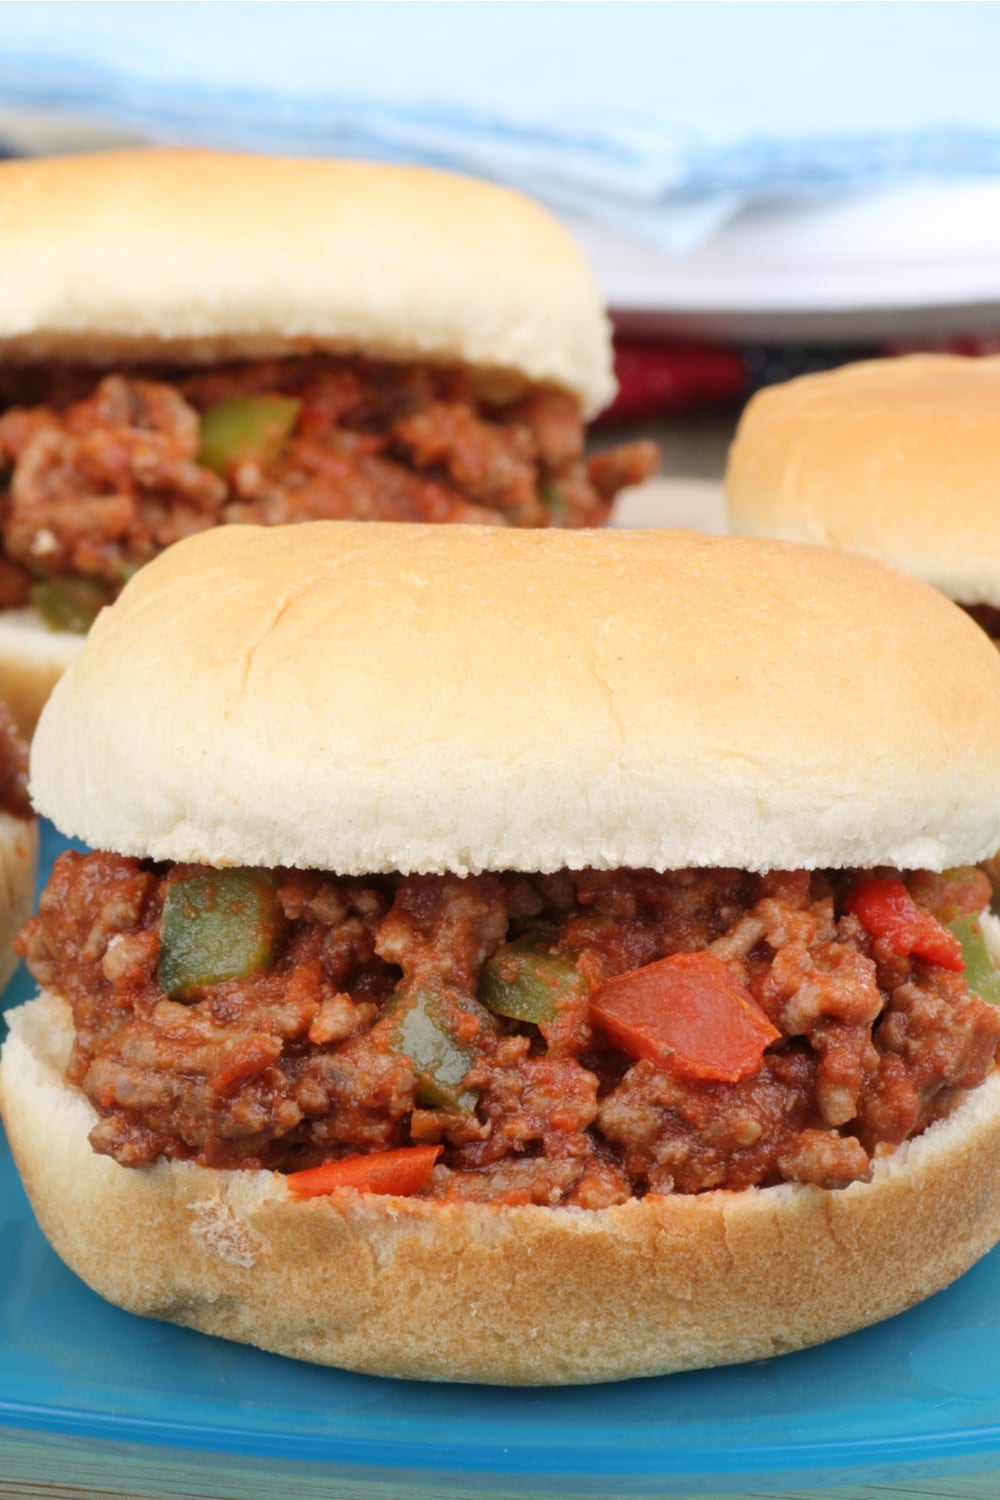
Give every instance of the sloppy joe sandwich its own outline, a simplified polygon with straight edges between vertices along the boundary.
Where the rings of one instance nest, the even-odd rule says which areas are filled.
[[[729,523],[738,534],[831,544],[868,554],[927,581],[971,612],[994,639],[1000,638],[1000,514],[996,501],[1000,474],[1000,359],[941,355],[914,355],[861,362],[776,385],[754,395],[742,417],[728,458],[726,493]]]
[[[827,549],[671,532],[571,532],[320,523],[308,528],[220,528],[181,542],[140,572],[99,620],[43,713],[31,755],[36,806],[94,851],[62,855],[19,944],[43,994],[14,1013],[0,1069],[0,1102],[12,1147],[40,1223],[60,1255],[97,1291],[123,1307],[306,1359],[387,1375],[516,1383],[594,1381],[758,1358],[828,1339],[899,1311],[957,1276],[1000,1237],[1000,1009],[982,921],[989,885],[972,863],[1000,844],[1000,658],[977,626],[933,589],[867,560]]]
[[[30,913],[33,899],[37,856],[37,827],[27,791],[28,750],[13,721],[9,707],[0,699],[0,993],[5,988],[17,964],[13,943],[18,931]]]
[[[538,205],[504,188],[436,171],[353,162],[294,160],[191,150],[144,149],[0,165],[0,684],[26,730],[95,614],[135,570],[179,537],[226,522],[272,523],[341,518],[573,527],[604,522],[616,493],[656,467],[656,447],[640,442],[584,458],[584,424],[613,394],[609,324],[584,259],[566,232]]]

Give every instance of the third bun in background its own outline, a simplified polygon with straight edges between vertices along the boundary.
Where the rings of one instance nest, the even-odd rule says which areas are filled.
[[[830,544],[866,553],[922,578],[974,612],[995,637],[1000,631],[1000,359],[941,355],[915,355],[857,363],[774,386],[755,395],[744,413],[730,451],[726,481],[729,521],[736,533]]]

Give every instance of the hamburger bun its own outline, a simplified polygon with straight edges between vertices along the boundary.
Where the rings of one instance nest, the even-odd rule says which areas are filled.
[[[39,613],[31,608],[0,610],[0,694],[9,707],[19,731],[30,740],[42,709],[53,687],[82,645],[83,636],[69,631],[58,631],[48,628]]]
[[[426,361],[470,366],[488,387],[513,391],[535,383],[554,384],[575,394],[589,415],[604,406],[614,393],[608,321],[586,262],[570,236],[540,206],[510,189],[432,169],[361,162],[285,158],[198,149],[140,148],[89,155],[11,161],[0,164],[0,361],[39,362],[210,364],[313,352],[358,353],[395,362]]]
[[[221,527],[182,542],[132,579],[114,608],[100,616],[41,720],[32,757],[32,794],[41,813],[94,847],[158,859],[335,869],[339,874],[731,866],[752,870],[865,866],[942,869],[991,854],[1000,824],[999,661],[980,630],[938,594],[882,566],[826,550],[669,531],[520,532],[474,527],[369,526],[344,522],[300,528]],[[885,617],[906,622],[890,634]]]
[[[24,367],[94,367],[95,374],[150,366],[159,371],[319,354],[465,368],[477,397],[503,404],[540,389],[569,393],[586,417],[605,406],[615,392],[609,322],[585,260],[568,233],[535,202],[499,186],[434,170],[349,161],[301,160],[192,149],[143,148],[77,156],[0,163],[0,389],[17,404],[33,405],[5,375]],[[33,608],[0,611],[0,692],[6,692],[23,729],[29,734],[52,683],[80,643],[74,634],[47,628]],[[8,462],[0,442],[0,469]]]
[[[299,865],[347,874],[727,865],[753,870],[894,864],[939,870],[976,859],[1000,843],[1000,659],[976,626],[933,590],[869,561],[829,550],[667,532],[595,534],[339,524],[287,529],[221,528],[181,543],[143,570],[99,620],[44,711],[31,754],[33,796],[64,831],[114,852],[217,865]],[[310,1202],[294,1198],[281,1171],[218,1170],[187,1161],[124,1167],[86,1142],[97,1117],[86,1095],[63,1077],[73,1031],[66,1001],[51,992],[13,1013],[0,1068],[0,1104],[15,1157],[42,1227],[66,1262],[112,1303],[297,1357],[385,1375],[523,1384],[607,1380],[763,1357],[829,1339],[899,1311],[951,1281],[1000,1238],[1000,1078],[963,1091],[925,1132],[875,1161],[872,1178],[837,1191],[803,1182],[692,1194],[655,1192],[600,1209],[437,1201],[340,1189]]]
[[[856,363],[828,372],[803,376],[758,392],[746,407],[730,450],[726,478],[726,496],[730,526],[737,534],[835,545],[876,557],[926,581],[961,604],[1000,607],[1000,514],[995,501],[1000,478],[1000,359],[939,355],[916,355]]]
[[[21,819],[0,811],[0,994],[5,988],[17,967],[18,959],[12,945],[17,933],[30,914],[33,899],[37,854],[37,828],[34,822]]]

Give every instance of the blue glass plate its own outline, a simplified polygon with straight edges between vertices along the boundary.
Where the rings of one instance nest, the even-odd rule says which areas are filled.
[[[104,1303],[58,1262],[38,1232],[4,1143],[0,1157],[0,1427],[216,1453],[329,1465],[336,1473],[396,1475],[411,1488],[421,1475],[433,1475],[436,1486],[470,1495],[490,1492],[641,1494],[873,1482],[893,1474],[929,1474],[987,1467],[1000,1451],[1000,1250],[985,1259],[950,1289],[892,1321],[817,1349],[741,1367],[596,1387],[527,1391],[405,1383],[320,1369],[128,1315]],[[22,971],[4,1001],[9,1006],[31,994],[31,982]],[[45,829],[44,865],[64,842]]]

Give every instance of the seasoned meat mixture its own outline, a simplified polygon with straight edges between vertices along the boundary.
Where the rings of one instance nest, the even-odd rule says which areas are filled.
[[[969,991],[957,940],[939,921],[982,909],[990,887],[978,870],[944,876],[711,870],[343,879],[316,873],[164,867],[104,853],[66,853],[58,859],[38,913],[18,941],[34,977],[68,996],[77,1033],[67,1076],[87,1093],[100,1115],[91,1144],[129,1167],[165,1157],[224,1167],[306,1168],[332,1158],[433,1142],[444,1148],[423,1192],[430,1197],[602,1207],[650,1192],[689,1192],[791,1181],[838,1187],[870,1175],[872,1160],[923,1128],[990,1072],[1000,1037],[1000,1010]]]
[[[0,699],[0,812],[25,820],[34,816],[27,790],[28,756],[28,746],[19,733],[8,705]]]
[[[961,605],[965,610],[995,642],[1000,640],[1000,611],[997,607],[983,604],[976,605]]]
[[[547,387],[506,405],[479,399],[461,369],[312,356],[190,371],[156,370],[103,376],[77,369],[7,372],[0,390],[0,477],[0,608],[34,602],[62,625],[84,623],[142,563],[187,534],[227,521],[269,524],[341,518],[578,527],[603,523],[619,490],[646,477],[657,465],[656,445],[642,441],[583,459],[583,420],[574,397]],[[79,580],[90,590],[81,600]]]

